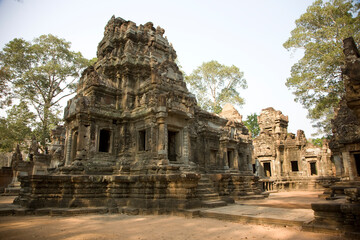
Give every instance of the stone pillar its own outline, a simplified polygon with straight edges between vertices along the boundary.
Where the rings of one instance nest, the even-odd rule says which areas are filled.
[[[166,97],[167,96],[161,95],[158,99],[158,105],[156,117],[158,126],[158,130],[157,149],[158,155],[160,159],[168,159],[167,152],[167,147],[168,135],[166,122],[165,120],[167,116]]]
[[[122,81],[120,72],[118,71],[116,74],[116,90],[117,88],[116,93],[116,108],[118,111],[121,107],[120,100],[121,102],[120,93],[121,85]]]
[[[85,149],[85,145],[86,145],[84,136],[86,136],[86,128],[82,122],[80,120],[79,122],[78,133],[77,146],[77,150],[76,148],[77,153],[76,154],[77,158],[83,158],[81,157],[83,156],[79,155]]]
[[[226,168],[228,169],[230,168],[229,163],[228,154],[227,152],[228,150],[225,146],[223,149],[223,157],[224,155],[223,160],[223,165],[226,170]]]
[[[167,124],[166,124],[164,119],[163,118],[159,118],[158,121],[159,125],[158,142],[158,153],[162,158],[167,159],[168,155],[167,157],[168,151],[167,153],[168,148],[167,143],[168,143],[168,139]]]
[[[159,106],[158,108],[158,112],[156,118],[157,118],[158,130],[157,152],[160,157],[160,158],[167,159],[167,134],[168,136],[167,129],[167,125],[165,121],[166,115],[166,106]],[[162,100],[164,101],[161,101],[162,104],[165,104],[165,99]]]
[[[190,143],[189,134],[188,130],[189,131],[188,127],[184,127],[183,130],[183,163],[188,164],[189,162],[189,155]]]
[[[67,140],[65,144],[65,164],[66,166],[71,164],[71,152],[72,146],[71,148],[72,144],[72,131],[69,129],[67,129],[66,134],[66,138]]]
[[[237,149],[234,149],[233,152],[233,166],[230,167],[232,168],[240,170],[239,169],[239,153]],[[242,164],[240,165],[244,166],[246,165],[245,161],[247,160],[244,159]],[[246,169],[241,169],[242,171]]]
[[[271,167],[271,177],[277,177],[277,169],[276,171],[277,166],[274,165],[278,163],[274,160],[271,160],[270,169]]]
[[[126,67],[124,70],[122,79],[121,84],[121,89],[123,89],[122,95],[121,106],[122,109],[127,110],[132,109],[131,102],[132,100],[130,95],[131,95],[132,88],[130,72],[130,69]]]
[[[278,147],[277,147],[275,151],[276,151],[275,163],[276,165],[275,167],[276,171],[274,172],[274,176],[279,177],[281,177],[281,171],[282,169],[281,164],[281,160],[280,151]]]
[[[290,171],[290,161],[288,155],[289,157],[288,151],[289,153],[289,149],[287,149],[284,151],[283,166],[283,171],[285,176],[288,176]]]
[[[354,180],[354,176],[353,171],[351,164],[351,161],[350,154],[347,150],[347,152],[342,152],[344,168],[344,176],[346,177],[348,176],[350,180]]]

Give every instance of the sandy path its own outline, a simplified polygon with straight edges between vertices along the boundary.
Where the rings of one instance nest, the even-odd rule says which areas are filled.
[[[251,225],[228,222],[213,219],[197,218],[190,219],[182,217],[170,216],[130,216],[117,214],[111,215],[86,215],[66,217],[34,216],[10,216],[0,217],[0,239],[22,239],[26,240],[59,239],[77,240],[84,239],[118,239],[141,240],[149,239],[166,240],[178,240],[188,239],[195,240],[199,239],[203,240],[220,239],[286,239],[298,240],[303,239],[340,239],[340,238],[325,234],[302,232],[295,228],[290,228],[270,226]]]

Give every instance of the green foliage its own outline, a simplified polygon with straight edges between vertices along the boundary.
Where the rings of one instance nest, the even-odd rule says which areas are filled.
[[[216,113],[220,113],[224,104],[229,103],[240,106],[244,104],[244,99],[240,97],[238,90],[239,88],[246,89],[247,85],[246,81],[243,77],[244,74],[237,67],[233,65],[229,67],[221,64],[216,61],[209,61],[211,62],[206,62],[193,71],[191,75],[185,77],[185,81],[190,85],[192,91],[196,94],[199,105],[205,110]]]
[[[16,144],[22,143],[25,139],[29,139],[32,133],[31,129],[35,116],[32,112],[30,112],[26,103],[21,101],[18,105],[14,105],[12,108],[7,111],[7,118],[0,118],[0,151],[12,152]]]
[[[316,0],[312,5],[307,8],[307,12],[302,15],[296,21],[296,28],[292,30],[291,37],[282,45],[287,49],[300,49],[304,50],[304,56],[297,63],[292,66],[291,73],[291,77],[287,79],[286,86],[294,92],[296,101],[301,103],[308,111],[308,117],[316,122],[315,126],[319,128],[319,133],[330,134],[330,120],[333,116],[334,110],[344,93],[344,86],[341,77],[341,67],[344,63],[344,57],[342,51],[342,40],[348,37],[353,36],[356,42],[360,42],[360,19],[359,15],[360,5],[358,1],[346,0],[332,0],[325,2],[321,0]]]
[[[326,138],[313,138],[315,139],[311,139],[311,143],[315,146],[322,147],[323,145],[323,140]]]
[[[94,57],[95,58],[90,59],[87,65],[89,66],[93,65],[97,62],[98,58]]]
[[[245,126],[248,128],[251,133],[253,139],[254,138],[258,136],[260,132],[260,128],[257,121],[258,115],[255,113],[251,113],[253,114],[248,115],[246,121],[244,121]]]
[[[58,113],[60,108],[59,101],[73,93],[76,86],[76,81],[80,75],[81,70],[90,65],[92,60],[90,61],[82,57],[81,52],[74,52],[70,50],[70,43],[64,40],[50,34],[48,35],[43,35],[30,42],[17,38],[7,43],[0,53],[0,96],[5,103],[11,104],[13,99],[18,99],[29,104],[36,111],[36,115],[39,122],[37,128],[39,139],[44,146],[45,139],[49,137],[49,128],[60,120]]]

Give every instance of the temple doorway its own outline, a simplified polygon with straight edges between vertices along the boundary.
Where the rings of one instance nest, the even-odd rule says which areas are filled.
[[[172,131],[168,131],[168,157],[169,161],[175,161],[177,160],[177,156],[176,152],[177,152],[176,150],[178,146],[177,139],[178,132]]]
[[[264,173],[266,177],[271,177],[271,163],[269,162],[265,162],[263,163],[264,169]]]

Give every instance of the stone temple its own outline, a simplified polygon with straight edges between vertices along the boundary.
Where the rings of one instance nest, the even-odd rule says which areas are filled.
[[[325,139],[321,147],[315,146],[306,139],[304,131],[298,129],[297,134],[288,133],[287,129],[289,121],[288,117],[281,112],[270,107],[262,110],[258,118],[258,122],[260,129],[260,135],[254,139],[253,144],[254,148],[253,161],[255,171],[263,183],[265,190],[308,190],[323,189],[323,185],[328,185],[339,180],[339,174],[336,174],[336,167],[331,157],[328,141]],[[337,172],[342,172],[341,166],[338,166]]]
[[[191,208],[223,206],[238,199],[265,198],[271,190],[325,190],[320,197],[329,201],[311,203],[315,219],[302,225],[303,230],[345,232],[358,239],[360,234],[360,55],[353,38],[344,39],[345,65],[342,70],[346,92],[332,122],[333,136],[330,142],[325,141],[322,147],[315,146],[308,142],[303,131],[298,130],[296,135],[287,131],[289,120],[282,112],[271,108],[263,109],[258,118],[261,133],[253,141],[239,114],[232,105],[227,104],[219,115],[207,112],[198,107],[195,96],[188,91],[181,72],[176,64],[176,53],[164,34],[165,30],[159,27],[155,28],[151,22],[141,25],[119,18],[112,17],[105,28],[104,36],[98,46],[97,62],[84,71],[78,84],[76,96],[68,102],[64,112],[65,127],[56,127],[51,133],[50,154],[40,153],[34,138],[29,149],[29,161],[23,161],[19,146],[12,156],[11,167],[0,169],[0,183],[0,189],[8,186],[4,193],[19,193],[14,202],[24,207],[24,213],[41,213],[60,212],[67,208],[84,208],[85,212],[94,207],[112,213],[164,213],[180,211]],[[78,209],[69,209],[76,214]]]
[[[77,207],[104,206],[114,210],[129,207],[144,209],[163,209],[168,210],[207,206],[220,206],[245,196],[262,194],[262,188],[257,177],[252,174],[252,141],[248,130],[241,121],[241,115],[230,105],[226,105],[220,115],[210,113],[198,108],[195,96],[188,91],[181,72],[175,62],[176,52],[164,35],[165,30],[159,27],[155,28],[151,22],[138,26],[134,23],[120,18],[112,17],[105,28],[104,36],[98,46],[96,63],[85,70],[78,84],[76,96],[69,101],[64,113],[65,127],[65,135],[64,160],[47,174],[20,177],[22,189],[16,201],[23,206],[31,208],[56,207]]]

